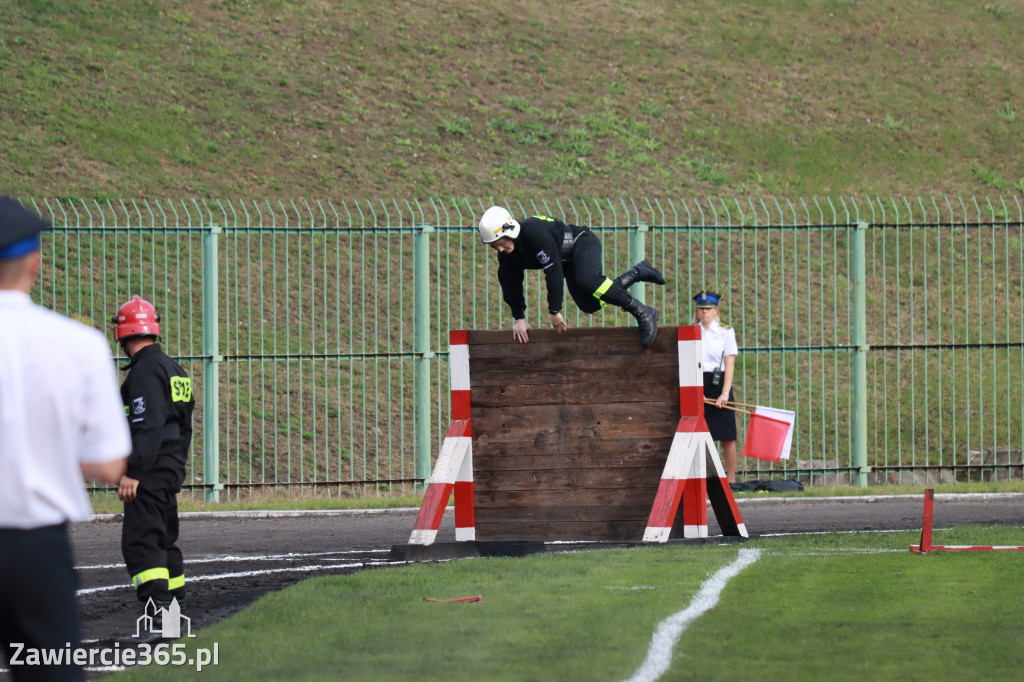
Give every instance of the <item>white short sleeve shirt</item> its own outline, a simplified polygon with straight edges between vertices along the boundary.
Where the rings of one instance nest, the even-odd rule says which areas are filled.
[[[89,519],[91,510],[79,463],[99,463],[127,457],[131,450],[130,434],[117,384],[116,371],[107,341],[99,331],[36,305],[23,292],[0,290],[0,528],[27,529]]]
[[[700,324],[702,345],[702,371],[711,372],[720,367],[724,369],[724,356],[738,356],[738,349],[734,329],[720,324],[718,320],[714,320],[707,329]]]

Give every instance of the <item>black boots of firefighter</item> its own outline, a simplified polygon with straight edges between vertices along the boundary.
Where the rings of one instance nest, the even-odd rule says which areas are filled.
[[[657,333],[657,324],[659,317],[659,311],[642,303],[636,298],[630,297],[631,301],[622,308],[636,318],[639,328],[643,348],[649,348],[655,340]]]
[[[136,620],[135,633],[117,638],[117,642],[124,646],[147,644],[154,644],[164,639],[164,626],[163,617],[170,607],[170,603],[162,600],[158,602],[150,597],[144,606],[143,616]]]
[[[625,272],[616,278],[623,288],[627,289],[637,282],[646,282],[660,285],[664,285],[666,282],[661,272],[655,268],[646,260],[642,260]]]

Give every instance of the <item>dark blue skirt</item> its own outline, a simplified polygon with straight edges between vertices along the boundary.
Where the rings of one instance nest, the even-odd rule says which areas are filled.
[[[712,438],[717,441],[737,440],[737,430],[735,416],[735,412],[731,410],[718,408],[712,405],[705,404],[704,408],[706,421]],[[714,400],[721,396],[721,383],[717,386],[712,384],[714,372],[703,372],[704,397]],[[730,392],[729,399],[731,403],[735,399],[735,388],[733,387]]]

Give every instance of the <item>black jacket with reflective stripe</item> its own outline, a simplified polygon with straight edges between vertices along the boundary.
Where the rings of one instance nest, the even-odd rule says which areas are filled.
[[[560,312],[563,304],[564,275],[562,267],[561,249],[566,227],[562,221],[544,216],[533,216],[520,221],[520,232],[515,241],[515,248],[511,254],[498,253],[498,277],[505,301],[511,310],[514,319],[521,319],[525,317],[526,305],[523,284],[525,271],[541,269],[545,275],[549,312]],[[577,234],[582,228],[570,225],[573,234]]]
[[[159,344],[152,344],[137,351],[126,368],[128,372],[121,387],[121,393],[131,432],[132,450],[127,463],[127,475],[132,478],[141,479],[156,472],[172,474],[180,484],[183,479],[192,436],[192,416],[195,404],[191,379],[182,367],[163,352]]]

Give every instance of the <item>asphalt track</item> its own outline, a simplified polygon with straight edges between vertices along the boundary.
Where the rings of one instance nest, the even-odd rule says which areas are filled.
[[[364,511],[268,512],[231,512],[182,514],[180,544],[185,554],[188,597],[182,609],[194,632],[244,609],[262,596],[314,575],[348,573],[361,570],[388,570],[391,547],[408,543],[417,509]],[[843,531],[919,530],[922,522],[923,495],[834,498],[742,498],[738,503],[750,535]],[[87,647],[111,647],[117,638],[134,633],[140,611],[120,555],[120,518],[107,516],[72,527],[84,636]],[[936,495],[934,519],[935,529],[961,524],[1006,524],[1024,527],[1024,493]],[[454,522],[449,510],[438,534],[437,543],[454,543]],[[712,536],[721,533],[709,508],[709,531]],[[89,677],[101,676],[103,671],[94,671]]]

